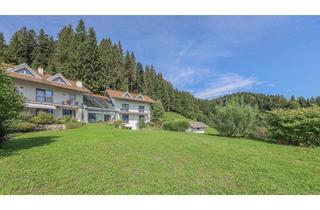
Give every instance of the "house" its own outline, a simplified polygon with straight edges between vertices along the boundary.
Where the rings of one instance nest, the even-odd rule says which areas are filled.
[[[114,90],[108,89],[106,91],[106,96],[110,98],[116,112],[116,119],[120,119],[124,122],[126,127],[133,129],[138,129],[138,122],[142,119],[145,123],[150,122],[151,117],[150,106],[155,101],[147,96],[141,95],[143,94],[132,93]]]
[[[56,118],[62,118],[67,115],[74,118],[81,122],[105,122],[117,120],[123,120],[126,127],[133,129],[137,129],[139,120],[143,120],[149,123],[151,118],[150,111],[150,105],[155,101],[147,96],[140,94],[125,92],[108,89],[105,92],[105,96],[93,94],[92,92],[83,86],[81,81],[76,81],[67,79],[60,73],[53,75],[44,72],[42,68],[39,68],[35,71],[26,64],[22,64],[8,69],[7,70],[8,75],[13,79],[18,90],[25,98],[24,110],[35,116],[40,111],[44,111],[50,113]]]
[[[186,132],[199,133],[205,133],[205,129],[210,127],[204,123],[200,122],[191,122],[190,124],[190,128],[186,130],[188,131]]]
[[[79,121],[83,121],[83,95],[92,93],[87,88],[83,87],[82,82],[67,79],[60,73],[53,75],[44,72],[41,67],[36,71],[31,68],[26,64],[22,64],[8,69],[7,70],[8,75],[13,79],[18,90],[25,98],[24,111],[27,111],[33,115],[35,115],[40,111],[44,111],[52,114],[56,118],[61,118],[65,116],[70,116],[77,119]]]
[[[117,119],[117,113],[109,97],[99,95],[91,94],[84,94],[83,96],[84,122],[109,122],[113,121]]]

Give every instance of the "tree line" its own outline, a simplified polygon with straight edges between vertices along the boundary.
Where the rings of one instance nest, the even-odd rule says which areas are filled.
[[[103,94],[106,88],[110,88],[124,91],[137,92],[147,95],[157,100],[161,101],[165,111],[173,111],[192,119],[196,119],[212,125],[216,106],[223,105],[229,100],[239,97],[242,97],[245,102],[251,105],[256,106],[261,110],[270,110],[276,108],[287,108],[308,107],[314,104],[320,104],[320,97],[307,99],[302,97],[287,99],[283,96],[248,93],[238,93],[225,96],[211,100],[206,100],[198,99],[188,92],[179,90],[172,85],[172,83],[164,79],[163,75],[157,71],[153,65],[145,65],[138,61],[133,52],[124,51],[121,42],[114,42],[109,38],[104,38],[100,41],[97,40],[94,28],[86,29],[84,21],[80,20],[75,30],[71,25],[66,25],[61,29],[56,38],[49,36],[42,28],[38,33],[31,29],[24,27],[14,33],[8,43],[4,40],[4,36],[0,31],[0,62],[15,64],[26,63],[35,69],[40,66],[52,74],[61,73],[70,79],[79,80],[94,93]]]

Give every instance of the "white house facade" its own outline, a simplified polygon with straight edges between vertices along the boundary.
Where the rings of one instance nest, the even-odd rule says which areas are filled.
[[[138,129],[138,122],[143,121],[146,123],[150,122],[151,118],[151,109],[150,105],[155,101],[147,96],[144,96],[140,94],[134,93],[125,92],[107,89],[106,94],[111,100],[115,110],[116,110],[116,119],[120,119],[124,122],[125,126],[131,129]]]
[[[61,118],[65,116],[70,116],[77,119],[79,121],[83,121],[83,110],[82,106],[84,93],[90,93],[90,91],[82,86],[81,81],[74,81],[66,79],[62,74],[51,75],[44,72],[42,67],[35,71],[25,64],[24,64],[7,69],[7,73],[13,79],[18,90],[25,97],[24,110],[35,116],[40,111],[44,111],[52,114],[56,118]]]
[[[92,94],[91,91],[84,87],[80,81],[68,80],[60,73],[53,75],[44,72],[41,67],[36,71],[31,68],[26,64],[23,64],[7,69],[8,75],[13,79],[18,90],[25,97],[24,110],[28,112],[32,115],[36,115],[40,111],[44,111],[50,113],[56,118],[62,118],[67,115],[74,118],[81,122],[107,122],[117,120],[122,120],[127,128],[137,129],[139,120],[146,122],[150,122],[151,117],[150,110],[150,104],[155,103],[152,99],[146,96],[139,94],[124,92],[108,89],[106,91],[105,96]]]

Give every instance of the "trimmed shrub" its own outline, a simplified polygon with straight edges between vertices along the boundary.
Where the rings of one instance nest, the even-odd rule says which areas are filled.
[[[288,109],[289,110],[278,109],[268,112],[267,120],[270,127],[270,132],[273,139],[280,143],[284,143],[289,144],[307,146],[320,146],[320,107],[312,107],[310,108]]]
[[[181,131],[186,131],[190,126],[189,122],[184,120],[178,120],[174,121],[170,121],[164,122],[162,127],[164,130]]]
[[[41,112],[38,112],[37,116],[35,116],[31,119],[31,123],[32,122],[36,124],[50,124],[61,123],[61,122],[55,119],[54,119],[53,115],[45,112],[39,111]]]
[[[236,100],[232,100],[224,106],[216,107],[216,112],[214,116],[214,123],[215,127],[221,135],[228,136],[247,136],[255,125],[256,119],[258,113],[257,109]]]
[[[27,132],[34,131],[36,127],[37,126],[33,123],[25,121],[19,121],[21,122],[17,122],[13,124],[13,131],[16,132]]]

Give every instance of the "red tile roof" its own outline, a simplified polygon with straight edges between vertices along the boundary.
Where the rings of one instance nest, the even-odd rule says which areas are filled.
[[[113,98],[127,100],[135,101],[149,103],[155,103],[155,101],[149,97],[144,95],[142,95],[143,97],[143,99],[135,98],[140,94],[134,93],[129,93],[132,97],[133,98],[128,97],[124,97],[124,95],[126,92],[116,90],[108,89],[106,91],[107,96],[110,96],[108,97]]]
[[[54,75],[44,72],[43,75],[37,74],[41,77],[40,78],[34,77],[30,75],[27,75],[14,72],[7,71],[8,75],[13,78],[15,79],[33,82],[36,83],[43,84],[60,88],[77,91],[85,93],[91,93],[91,91],[83,86],[82,88],[81,88],[76,85],[76,81],[67,79],[70,84],[70,85],[59,83],[52,81],[46,80]]]

